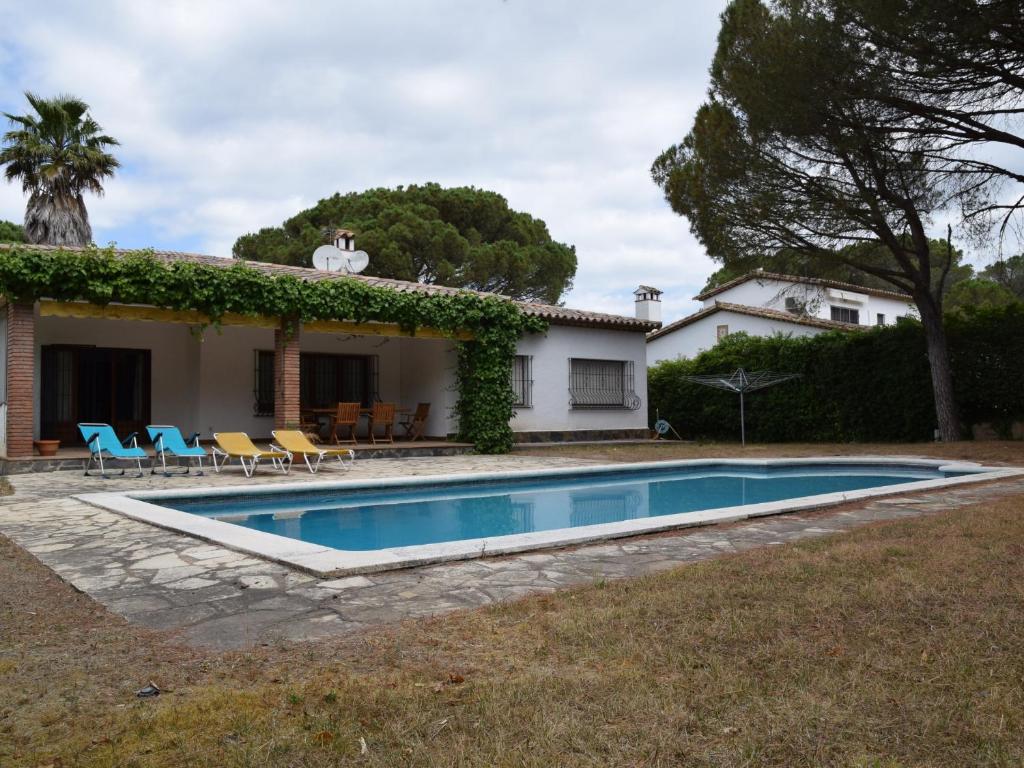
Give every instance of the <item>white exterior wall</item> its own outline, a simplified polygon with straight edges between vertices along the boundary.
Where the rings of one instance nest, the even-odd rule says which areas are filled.
[[[68,344],[151,350],[151,421],[178,425],[186,435],[198,430],[207,439],[216,431],[245,431],[257,439],[269,438],[274,418],[254,415],[255,351],[274,349],[274,331],[266,328],[231,326],[194,333],[188,325],[141,321],[36,317],[35,434],[38,438],[41,371],[41,345]],[[644,333],[551,325],[548,333],[522,338],[517,353],[532,355],[533,407],[520,409],[511,424],[515,431],[553,431],[643,429],[647,424],[646,370],[647,352]],[[426,431],[429,436],[446,436],[458,430],[453,413],[458,396],[456,384],[456,342],[429,339],[343,335],[302,332],[299,345],[304,352],[375,355],[379,357],[379,397],[411,409],[419,402],[431,402],[431,412]],[[632,361],[634,366],[634,389],[642,402],[639,410],[572,410],[569,405],[569,361],[569,357]]]
[[[251,437],[269,438],[273,427],[273,417],[258,417],[254,415],[255,350],[274,350],[274,331],[270,329],[234,326],[227,326],[220,329],[208,328],[203,332],[197,369],[199,409],[199,425],[195,428],[206,438],[219,431],[246,431]]]
[[[785,311],[786,298],[791,297],[806,303],[809,315],[830,321],[832,305],[859,310],[859,325],[875,325],[878,314],[885,314],[885,324],[894,325],[900,317],[918,317],[917,310],[912,302],[847,290],[839,290],[813,284],[805,284],[771,280],[752,279],[703,300],[703,308],[709,308],[720,302]]]
[[[401,346],[401,404],[414,409],[418,402],[431,402],[431,408],[425,431],[427,436],[444,437],[457,431],[457,423],[452,412],[457,401],[456,380],[457,355],[455,342],[404,338],[400,340]]]
[[[254,416],[255,351],[274,349],[274,331],[269,329],[235,326],[207,328],[201,333],[193,333],[187,325],[137,321],[36,317],[35,401],[40,402],[41,370],[40,346],[51,344],[72,344],[151,350],[151,419],[153,423],[168,423],[178,425],[185,435],[198,430],[205,438],[217,431],[244,431],[255,437],[270,437],[274,417]],[[379,391],[382,399],[407,405],[401,379],[403,344],[409,340],[381,337],[355,337],[305,333],[299,338],[302,351],[348,354],[374,354],[379,356]],[[37,405],[35,416],[35,433],[38,437],[39,413]],[[436,434],[447,434],[442,424]],[[416,396],[426,394],[422,387]]]
[[[703,300],[702,308],[711,308],[717,301],[756,307],[768,307],[778,309],[784,309],[785,295],[801,296],[802,292],[787,292],[793,288],[793,284],[770,280],[760,281],[751,279]]]
[[[373,336],[302,332],[300,336],[301,352],[361,355],[376,355],[378,359],[378,393],[381,400],[412,408],[420,399],[433,404],[426,434],[444,436],[450,431],[445,418],[449,412],[448,398],[447,358],[454,346],[449,342]],[[220,334],[209,328],[203,345],[202,372],[202,431],[207,434],[218,430],[245,431],[254,436],[269,437],[274,423],[274,416],[255,416],[253,412],[255,364],[255,350],[274,350],[273,330],[227,326]]]
[[[517,354],[532,356],[533,387],[531,408],[520,408],[511,423],[513,430],[518,432],[541,431],[643,429],[647,427],[647,353],[644,333],[567,326],[551,325],[547,333],[523,337],[518,343]],[[585,358],[630,361],[634,362],[634,390],[642,400],[639,410],[593,409],[571,409],[569,402],[569,358]]]
[[[779,333],[797,337],[812,336],[824,333],[823,329],[722,310],[704,317],[697,321],[651,341],[647,345],[648,364],[653,365],[664,360],[672,360],[680,358],[690,358],[717,345],[717,328],[721,325],[728,325],[728,333],[745,332],[752,336],[771,336]]]

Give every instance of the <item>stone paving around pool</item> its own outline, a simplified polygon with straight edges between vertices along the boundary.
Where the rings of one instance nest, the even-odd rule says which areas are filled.
[[[80,472],[56,472],[12,477],[15,494],[0,499],[0,531],[54,570],[63,579],[117,613],[143,626],[176,631],[187,643],[225,649],[278,641],[315,639],[383,623],[450,612],[599,580],[635,576],[747,549],[837,533],[865,523],[932,514],[1024,491],[1024,479],[969,486],[910,496],[882,498],[840,511],[782,515],[725,527],[692,528],[674,534],[616,540],[594,545],[325,580],[284,566],[129,519],[70,498],[75,494],[102,491],[335,479],[361,479],[398,476],[524,470],[596,463],[571,458],[458,456],[359,462],[351,472],[323,472],[315,478],[297,471],[286,477],[266,470],[247,482],[238,471],[196,478],[97,479],[83,477]]]

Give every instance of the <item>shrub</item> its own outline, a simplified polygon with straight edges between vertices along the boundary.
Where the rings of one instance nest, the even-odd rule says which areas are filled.
[[[745,400],[748,438],[760,442],[809,441],[878,441],[899,442],[931,439],[936,424],[923,329],[918,322],[909,321],[856,333],[831,332],[812,337],[732,335],[692,360],[665,361],[650,369],[648,381],[652,421],[657,413],[670,421],[683,437],[701,439],[737,439],[740,400],[735,394],[707,388],[684,381],[687,375],[733,372],[737,368],[802,374],[800,379],[749,395]],[[946,319],[958,406],[965,425],[988,421],[1006,435],[1012,422],[1024,419],[1024,303],[1005,307],[970,311]]]

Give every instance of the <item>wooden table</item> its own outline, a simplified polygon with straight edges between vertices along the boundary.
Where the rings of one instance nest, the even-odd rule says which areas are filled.
[[[334,408],[312,408],[302,409],[302,413],[311,413],[317,415],[334,415],[338,412],[336,407]],[[395,414],[405,414],[412,413],[414,409],[407,407],[396,407]],[[373,409],[371,408],[360,408],[360,415],[370,415]]]
[[[337,412],[337,407],[331,408],[312,408],[302,409],[300,413],[312,414],[316,417],[323,416],[334,417]],[[396,415],[403,414],[409,414],[413,412],[413,409],[408,407],[396,407],[395,412]],[[372,412],[373,408],[360,408],[360,416],[370,416]],[[317,419],[318,423],[318,435],[319,433],[319,419]],[[353,440],[355,438],[353,430]]]

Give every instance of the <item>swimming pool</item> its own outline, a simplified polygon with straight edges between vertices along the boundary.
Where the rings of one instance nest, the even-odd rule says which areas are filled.
[[[770,467],[742,471],[728,466],[701,468],[684,467],[624,471],[549,478],[437,484],[384,490],[307,490],[269,495],[218,496],[165,500],[167,507],[257,530],[342,550],[364,551],[487,538],[580,527],[898,484],[949,476],[936,470],[872,467],[843,468],[812,466]]]
[[[932,460],[799,460],[650,462],[636,465],[592,466],[524,472],[473,474],[358,481],[291,483],[285,485],[93,494],[81,498],[135,517],[320,573],[358,572],[574,543],[818,507],[869,496],[938,487],[986,478],[1007,471]]]

